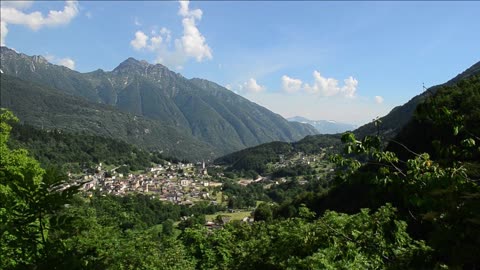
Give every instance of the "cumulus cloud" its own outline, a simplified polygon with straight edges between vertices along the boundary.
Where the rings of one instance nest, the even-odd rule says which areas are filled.
[[[338,82],[336,79],[323,77],[318,71],[314,71],[313,73],[314,81],[313,85],[305,84],[305,90],[310,93],[319,94],[323,96],[331,96],[335,95],[339,93],[340,89],[338,86]]]
[[[59,58],[53,55],[49,54],[44,57],[50,62],[59,65],[64,66],[72,70],[76,69],[75,68],[75,61],[72,59],[68,57],[64,58]]]
[[[266,88],[266,87],[259,85],[255,79],[254,78],[250,78],[250,79],[243,83],[244,84],[239,85],[239,91],[245,93],[258,93],[265,90]]]
[[[154,50],[160,48],[161,48],[162,43],[163,39],[161,36],[154,36],[150,39],[150,43],[149,48],[150,50]]]
[[[384,100],[384,98],[380,96],[375,96],[374,99],[377,104],[382,104]]]
[[[340,91],[344,96],[348,98],[352,98],[356,96],[355,95],[357,88],[358,84],[358,80],[354,79],[351,75],[350,77],[344,80],[344,85],[340,90]]]
[[[206,38],[202,35],[197,27],[197,20],[201,20],[202,15],[202,11],[200,9],[190,10],[188,9],[189,1],[180,1],[180,9],[179,14],[184,17],[182,21],[183,29],[183,35],[181,38],[181,45],[186,55],[190,57],[194,57],[199,63],[205,58],[212,59],[212,53],[210,48],[206,42]]]
[[[143,48],[147,47],[147,43],[149,39],[149,38],[146,34],[141,31],[137,31],[135,34],[135,38],[130,42],[131,45],[134,49],[139,50]]]
[[[203,14],[202,10],[198,9],[192,10],[189,9],[189,1],[187,0],[185,1],[181,0],[180,2],[179,0],[180,6],[180,8],[178,14],[183,17],[192,17],[200,20]]]
[[[293,93],[297,92],[301,90],[311,94],[316,94],[328,97],[332,96],[341,95],[347,98],[355,98],[356,92],[358,85],[358,80],[357,80],[351,76],[344,80],[343,86],[340,86],[338,80],[334,78],[330,78],[324,77],[318,71],[314,71],[313,74],[314,82],[311,84],[307,83],[303,83],[301,80],[292,78],[286,75],[282,76],[281,80],[282,82],[282,88],[285,92],[289,93]]]
[[[154,32],[149,36],[140,31],[135,32],[135,38],[131,42],[132,47],[137,50],[145,49],[156,53],[156,62],[161,63],[174,68],[181,69],[184,63],[193,58],[198,62],[214,58],[212,50],[207,43],[206,39],[197,27],[198,21],[200,21],[203,14],[201,9],[189,9],[189,1],[179,1],[179,8],[178,15],[182,16],[183,35],[172,42],[171,31],[163,26],[158,35]],[[141,32],[141,35],[137,34]]]
[[[168,43],[172,42],[171,41],[171,31],[165,27],[162,27],[160,31],[161,32],[159,33],[165,37],[165,41]]]
[[[1,44],[4,45],[6,37],[8,33],[8,24],[24,25],[35,31],[43,27],[49,27],[68,24],[78,13],[79,10],[77,1],[67,1],[63,10],[57,11],[51,9],[45,17],[41,12],[37,11],[27,13],[22,10],[31,7],[33,1],[3,1],[0,8],[1,32]]]
[[[294,93],[299,91],[302,87],[302,82],[301,80],[292,78],[285,75],[281,77],[282,83],[282,90],[288,93]]]

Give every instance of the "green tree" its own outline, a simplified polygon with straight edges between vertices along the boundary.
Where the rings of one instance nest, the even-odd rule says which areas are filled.
[[[338,156],[334,158],[344,169],[343,184],[338,186],[337,190],[344,189],[359,179],[363,179],[363,185],[369,185],[373,192],[369,194],[371,203],[378,205],[388,200],[393,201],[402,212],[402,216],[408,221],[417,237],[425,240],[435,251],[436,260],[454,267],[476,266],[480,263],[477,256],[478,250],[480,230],[478,223],[480,216],[476,210],[480,205],[480,189],[476,182],[469,178],[466,168],[461,164],[455,163],[451,166],[444,166],[432,160],[429,154],[425,153],[421,154],[414,153],[415,157],[404,161],[400,160],[394,152],[384,151],[378,137],[366,137],[361,141],[356,139],[353,134],[347,133],[342,138],[346,143],[346,153],[358,155],[353,158],[345,158]],[[364,160],[363,164],[357,160]]]
[[[173,235],[174,231],[174,221],[170,219],[168,219],[162,223],[162,233],[165,235],[169,236]]]
[[[272,221],[273,217],[273,213],[272,206],[268,203],[263,202],[262,204],[261,202],[255,210],[253,215],[255,221],[265,221],[267,222]]]
[[[23,149],[11,150],[7,144],[11,129],[11,123],[19,120],[9,111],[1,108],[0,121],[0,236],[0,261],[5,269],[26,267],[48,256],[48,234],[50,226],[50,217],[67,203],[77,191],[78,186],[63,186],[66,177],[54,169],[44,170],[36,160],[29,156],[27,150]]]

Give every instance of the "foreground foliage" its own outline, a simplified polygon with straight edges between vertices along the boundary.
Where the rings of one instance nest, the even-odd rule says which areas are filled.
[[[223,230],[217,230],[212,233],[200,225],[190,224],[177,238],[178,230],[172,230],[168,215],[159,219],[149,220],[147,215],[141,215],[142,208],[132,207],[140,202],[141,197],[131,197],[121,201],[109,199],[84,199],[73,195],[77,187],[61,186],[64,178],[53,170],[43,170],[37,161],[30,157],[25,150],[9,150],[7,142],[11,128],[8,122],[17,120],[9,111],[2,111],[1,156],[1,217],[2,221],[1,242],[2,269],[43,269],[60,268],[83,269],[246,269],[275,269],[323,267],[374,267],[407,265],[419,254],[428,253],[428,248],[421,242],[413,240],[406,232],[406,223],[395,219],[394,209],[389,205],[370,215],[367,209],[353,216],[328,212],[316,221],[315,215],[306,208],[301,208],[300,217],[283,221],[259,222],[251,226],[244,224],[229,225]]]
[[[332,158],[338,165],[336,178],[327,187],[322,182],[310,184],[303,193],[295,182],[274,188],[269,195],[276,202],[264,202],[257,207],[253,214],[256,220],[253,224],[232,222],[219,229],[206,229],[204,214],[222,210],[209,205],[200,205],[190,208],[165,204],[145,196],[116,197],[95,195],[89,199],[75,194],[77,187],[64,185],[65,176],[53,169],[42,169],[37,161],[22,149],[11,150],[7,144],[11,127],[8,123],[16,119],[9,111],[2,111],[0,141],[0,269],[318,269],[476,269],[480,267],[479,251],[480,241],[480,190],[474,169],[479,163],[478,109],[480,88],[478,76],[451,88],[441,90],[417,110],[416,120],[441,133],[427,134],[432,145],[428,153],[421,152],[407,138],[422,137],[415,134],[404,134],[390,141],[387,149],[380,136],[367,136],[359,140],[351,133],[343,134],[346,155],[337,155]],[[250,206],[261,193],[261,187],[253,185],[244,189],[227,183],[225,190],[229,195],[243,197],[246,192],[253,193],[251,197],[231,202]],[[475,101],[470,106],[471,115],[459,108],[461,93],[466,100]],[[393,150],[392,144],[399,145],[408,155]],[[424,132],[418,128],[408,132]],[[173,226],[182,217],[183,221]]]
[[[415,241],[406,232],[406,223],[396,219],[395,209],[391,205],[387,204],[374,213],[369,213],[369,209],[363,209],[360,213],[353,215],[341,214],[328,210],[320,219],[315,219],[315,214],[303,206],[300,210],[300,217],[281,221],[267,222],[257,222],[252,225],[237,223],[226,226],[224,229],[209,233],[207,229],[201,228],[187,229],[182,236],[189,252],[194,255],[197,260],[196,269],[371,269],[412,267],[413,262],[419,265],[427,260],[430,249],[421,241]]]

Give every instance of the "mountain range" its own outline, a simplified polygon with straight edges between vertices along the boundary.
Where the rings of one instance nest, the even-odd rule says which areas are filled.
[[[310,125],[289,121],[213,82],[196,78],[188,79],[159,64],[151,64],[131,58],[124,61],[111,71],[98,70],[86,73],[82,73],[49,63],[43,56],[29,56],[1,46],[0,50],[2,85],[1,106],[11,109],[26,123],[39,127],[57,128],[99,134],[123,140],[151,149],[164,151],[179,158],[196,159],[200,158],[208,159],[263,143],[274,141],[297,141],[308,135],[318,134],[315,128]]]
[[[317,130],[319,134],[333,134],[342,133],[346,131],[354,130],[356,127],[355,125],[344,123],[340,123],[335,121],[329,120],[311,120],[304,117],[298,116],[294,116],[296,117],[287,118],[287,120],[292,121],[298,122],[311,125]]]

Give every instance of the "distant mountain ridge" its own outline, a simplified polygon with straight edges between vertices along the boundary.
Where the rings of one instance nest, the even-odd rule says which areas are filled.
[[[287,120],[292,121],[298,122],[311,125],[317,130],[319,134],[333,134],[342,133],[346,131],[354,130],[357,126],[352,124],[343,123],[335,122],[337,121],[325,120],[311,120],[304,117],[298,116],[294,116],[296,117],[287,118]]]
[[[289,122],[280,116],[250,101],[215,83],[200,79],[187,79],[159,64],[152,65],[147,62],[129,58],[121,63],[112,71],[97,70],[89,73],[81,73],[64,67],[51,64],[43,56],[30,56],[16,52],[6,47],[0,47],[1,69],[4,74],[9,75],[75,96],[84,98],[90,102],[110,105],[126,113],[146,118],[174,128],[185,135],[192,136],[198,140],[212,146],[217,156],[270,141],[296,141],[308,135],[318,134],[316,130],[310,125]]]

